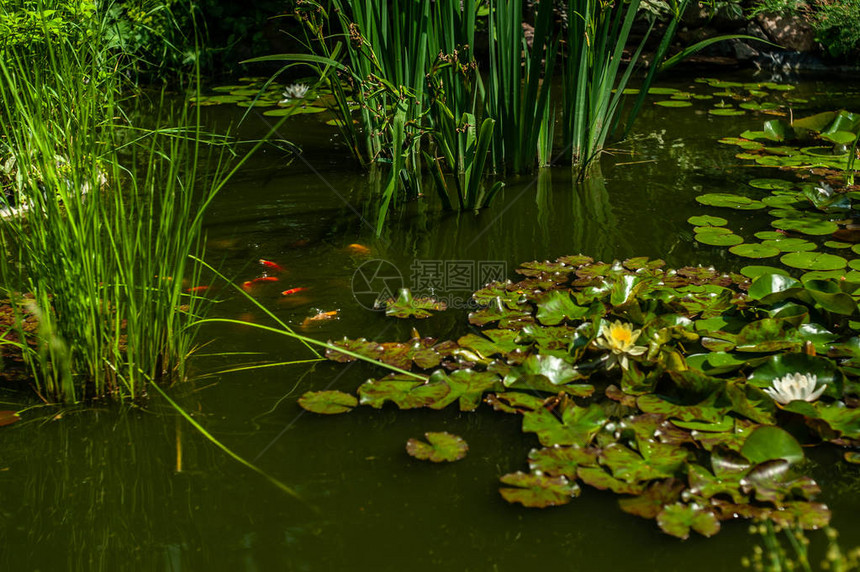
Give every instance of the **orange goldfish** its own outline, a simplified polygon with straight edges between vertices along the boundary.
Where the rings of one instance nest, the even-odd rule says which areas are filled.
[[[293,288],[282,291],[281,294],[284,296],[288,296],[301,292],[305,291],[308,289],[305,287],[295,287],[297,288]]]
[[[242,284],[242,289],[247,292],[253,289],[254,286],[260,283],[273,282],[280,281],[277,277],[266,276],[262,276],[252,280],[246,281]]]
[[[347,246],[347,250],[354,254],[363,256],[367,256],[371,254],[371,249],[358,243],[354,243]]]
[[[275,262],[263,259],[259,259],[258,263],[263,266],[276,272],[283,272],[284,268],[280,265]]]

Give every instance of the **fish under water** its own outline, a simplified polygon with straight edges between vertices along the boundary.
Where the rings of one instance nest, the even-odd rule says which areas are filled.
[[[259,259],[259,264],[275,272],[283,272],[286,270],[282,266],[275,262],[269,260],[263,259]]]
[[[262,283],[266,283],[275,282],[279,281],[279,278],[272,276],[262,276],[243,282],[242,289],[249,293],[255,286]]]
[[[331,311],[321,311],[314,315],[309,317],[305,318],[301,324],[302,329],[305,329],[312,325],[316,324],[323,321],[334,319],[338,316],[340,310],[335,310]]]
[[[354,243],[347,246],[346,250],[354,254],[364,256],[369,256],[371,253],[371,249],[363,245],[356,243]]]

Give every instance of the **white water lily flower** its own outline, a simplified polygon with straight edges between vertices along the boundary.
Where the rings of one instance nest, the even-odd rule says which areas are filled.
[[[825,390],[826,385],[822,385],[816,390],[817,380],[817,376],[813,374],[805,374],[795,373],[773,380],[772,387],[763,389],[768,395],[780,404],[787,404],[792,401],[799,400],[810,402],[817,400]]]
[[[287,103],[293,100],[304,98],[309,89],[309,86],[305,84],[293,84],[286,87],[283,93],[284,99],[279,103]]]
[[[599,336],[595,341],[596,347],[610,351],[606,358],[607,364],[607,369],[611,369],[617,362],[625,370],[628,366],[628,356],[640,356],[647,350],[647,346],[638,346],[634,345],[642,330],[633,330],[630,323],[615,322],[601,325]]]

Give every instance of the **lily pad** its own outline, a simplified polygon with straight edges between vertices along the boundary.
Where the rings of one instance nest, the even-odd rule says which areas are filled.
[[[468,450],[468,445],[462,437],[445,432],[426,432],[425,436],[428,442],[420,441],[411,437],[407,442],[406,450],[409,455],[420,460],[426,460],[437,463],[442,462],[451,462],[459,460],[465,457]]]
[[[700,226],[693,229],[696,234],[702,233],[721,234],[732,234],[732,232],[729,228],[717,226]]]
[[[580,490],[578,484],[569,482],[564,476],[554,477],[532,473],[515,472],[503,476],[499,479],[503,484],[512,486],[500,488],[499,492],[505,500],[511,503],[519,503],[527,507],[544,508],[550,506],[559,506],[569,503],[571,499],[579,494]]]
[[[771,226],[779,229],[799,232],[804,234],[816,236],[833,234],[839,228],[837,224],[830,221],[810,217],[808,218],[791,218],[779,219],[771,222]]]
[[[692,103],[688,101],[679,99],[671,99],[669,100],[665,100],[654,102],[656,105],[664,107],[672,108],[676,108],[691,107]]]
[[[725,108],[717,108],[708,110],[708,114],[716,116],[736,116],[745,115],[745,111],[741,109]]]
[[[747,258],[752,258],[756,259],[773,257],[780,254],[780,250],[774,247],[759,243],[748,243],[734,246],[729,249],[735,255]]]
[[[727,219],[721,217],[706,215],[699,215],[697,216],[692,216],[687,219],[687,222],[697,227],[720,227],[724,226],[728,223]]]
[[[712,536],[720,531],[720,523],[712,509],[702,507],[694,504],[689,505],[681,503],[676,503],[663,509],[657,517],[658,524],[663,531],[678,538],[687,539],[691,529],[707,537]]]
[[[303,105],[299,106],[293,106],[264,111],[263,116],[269,116],[278,117],[305,114],[314,114],[326,111],[326,109],[322,107],[306,106]]]
[[[755,237],[761,240],[776,240],[781,239],[786,237],[786,234],[775,231],[759,231],[754,234]]]
[[[699,242],[707,245],[716,246],[730,246],[742,244],[743,240],[740,236],[730,233],[716,233],[709,232],[705,233],[697,233],[694,238]]]
[[[299,398],[298,403],[305,410],[320,414],[338,414],[350,411],[358,405],[358,399],[353,395],[337,391],[331,390],[329,391],[307,392]]]
[[[441,311],[447,308],[446,304],[428,297],[414,297],[408,288],[402,288],[399,292],[397,300],[389,299],[385,301],[385,315],[400,318],[417,318],[419,319],[431,317],[433,311]]]
[[[606,421],[606,415],[600,405],[592,404],[587,407],[580,407],[570,402],[563,408],[560,418],[552,412],[544,408],[523,412],[522,431],[536,433],[542,445],[546,446],[561,445],[587,445],[602,427]]]
[[[813,252],[794,252],[781,257],[780,261],[787,266],[795,268],[810,270],[834,270],[844,268],[847,263],[845,258],[835,255],[825,253]]]
[[[781,268],[763,265],[750,265],[742,268],[740,272],[745,276],[751,279],[754,279],[764,274],[776,274],[785,276],[789,276],[788,272]]]
[[[802,252],[814,250],[818,247],[813,243],[800,238],[782,238],[775,240],[763,240],[762,245],[775,247],[782,252]]]
[[[793,182],[781,179],[765,178],[756,178],[758,179],[753,179],[748,182],[749,185],[756,188],[768,190],[779,189],[790,189],[795,187]]]
[[[648,91],[648,95],[671,95],[679,92],[680,90],[674,88],[660,87],[650,87]]]
[[[794,437],[786,431],[776,426],[762,426],[754,430],[747,438],[741,450],[741,454],[755,464],[778,459],[783,459],[795,464],[804,459],[803,449]]]
[[[731,208],[739,210],[757,210],[766,207],[761,201],[755,200],[748,197],[726,193],[711,193],[698,196],[694,199],[699,203],[712,206]]]
[[[579,447],[562,447],[556,446],[547,448],[533,449],[529,455],[529,466],[532,471],[539,471],[544,474],[552,477],[563,476],[573,480],[576,479],[578,466],[593,466],[597,464],[596,453],[592,450]]]

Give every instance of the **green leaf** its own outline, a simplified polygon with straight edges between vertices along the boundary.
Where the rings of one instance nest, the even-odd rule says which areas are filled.
[[[765,274],[777,274],[788,277],[789,275],[787,271],[783,269],[770,266],[760,265],[749,265],[741,268],[741,274],[753,280]]]
[[[529,466],[532,471],[539,471],[544,474],[553,477],[562,476],[574,480],[577,476],[577,469],[581,466],[596,466],[596,451],[575,446],[562,447],[555,446],[550,448],[534,449],[529,453]]]
[[[693,405],[689,406],[676,404],[655,395],[645,395],[637,398],[637,405],[643,412],[650,413],[658,413],[684,421],[696,421],[719,422],[728,411],[728,407],[716,407],[707,400],[697,405]]]
[[[424,297],[414,298],[409,288],[402,288],[399,292],[396,300],[390,298],[384,302],[386,308],[385,312],[387,316],[401,318],[417,318],[419,319],[431,317],[433,311],[441,311],[447,308],[445,302],[440,302],[428,297]]]
[[[394,403],[401,409],[409,409],[430,406],[444,399],[451,390],[446,383],[437,382],[430,384],[419,381],[396,374],[392,374],[380,380],[370,380],[361,385],[358,390],[361,404],[377,408],[381,408],[387,400]]]
[[[623,498],[618,501],[620,508],[627,513],[646,518],[656,518],[664,507],[679,500],[684,489],[684,483],[677,479],[672,478],[651,483],[646,490],[637,496]]]
[[[588,313],[588,307],[582,307],[577,305],[572,299],[567,290],[554,290],[543,295],[537,299],[537,312],[536,317],[542,324],[549,325],[556,325],[565,320],[575,321],[583,317]]]
[[[461,437],[445,432],[428,432],[424,434],[429,443],[412,438],[407,441],[406,450],[409,455],[420,460],[428,460],[435,463],[456,461],[465,457],[468,450],[468,445]]]
[[[799,346],[799,342],[792,338],[788,332],[789,324],[784,320],[767,318],[750,323],[743,327],[736,337],[736,350],[742,352],[771,352],[786,349],[795,349]]]
[[[774,273],[764,273],[754,280],[750,286],[748,293],[753,300],[762,300],[774,294],[782,293],[802,287],[802,284],[798,280],[786,275]]]
[[[741,454],[755,464],[777,459],[783,459],[791,463],[796,463],[803,460],[804,454],[800,445],[793,436],[781,428],[774,426],[763,426],[754,430],[747,438],[741,450]]]
[[[770,224],[775,228],[789,231],[793,231],[815,236],[832,234],[839,228],[837,224],[830,221],[810,217],[808,218],[788,218],[775,220]]]
[[[716,246],[733,246],[743,243],[743,239],[739,236],[730,233],[720,234],[708,232],[710,233],[697,233],[694,238],[699,242],[707,245]]]
[[[471,411],[477,408],[484,393],[501,389],[501,380],[497,374],[489,372],[480,372],[469,369],[460,369],[447,374],[442,370],[434,371],[429,380],[430,385],[439,384],[445,384],[451,389],[444,397],[429,405],[433,409],[442,409],[455,401],[459,401],[459,410],[464,411]]]
[[[596,404],[592,404],[587,407],[580,407],[569,401],[563,408],[560,420],[553,412],[544,408],[523,412],[522,431],[536,433],[542,445],[546,446],[561,445],[575,445],[586,446],[603,426],[607,418],[602,408]]]
[[[707,537],[714,536],[720,529],[720,523],[713,510],[695,505],[689,505],[681,503],[677,503],[664,508],[657,517],[658,524],[663,531],[678,538],[687,539],[691,529]]]
[[[711,193],[702,195],[696,197],[696,201],[702,204],[713,206],[731,208],[741,210],[757,210],[766,207],[761,201],[755,200],[748,197],[726,193]]]
[[[329,391],[307,392],[299,398],[298,403],[305,410],[320,414],[336,414],[348,412],[358,405],[358,400],[355,396],[338,391],[330,390]]]
[[[707,215],[701,215],[697,216],[692,216],[687,219],[687,222],[695,226],[706,227],[706,226],[719,227],[725,226],[728,222],[725,218]]]
[[[785,265],[790,267],[811,270],[832,270],[841,269],[845,267],[847,263],[846,259],[840,256],[825,253],[809,252],[794,252],[783,256],[779,259]]]
[[[618,443],[612,443],[602,450],[599,457],[599,462],[610,470],[615,478],[632,483],[664,478],[673,477],[682,467],[686,461],[689,452],[684,448],[657,442],[650,442],[646,440],[638,440],[640,452],[638,453],[625,446]]]
[[[503,498],[510,503],[519,503],[527,507],[544,508],[550,506],[558,506],[566,504],[580,493],[579,486],[575,483],[570,483],[564,476],[552,477],[530,473],[518,472],[504,475],[500,479],[501,483],[512,486],[498,489]]]
[[[748,258],[767,258],[779,255],[780,253],[779,249],[772,246],[754,243],[735,245],[729,249],[735,255]]]

